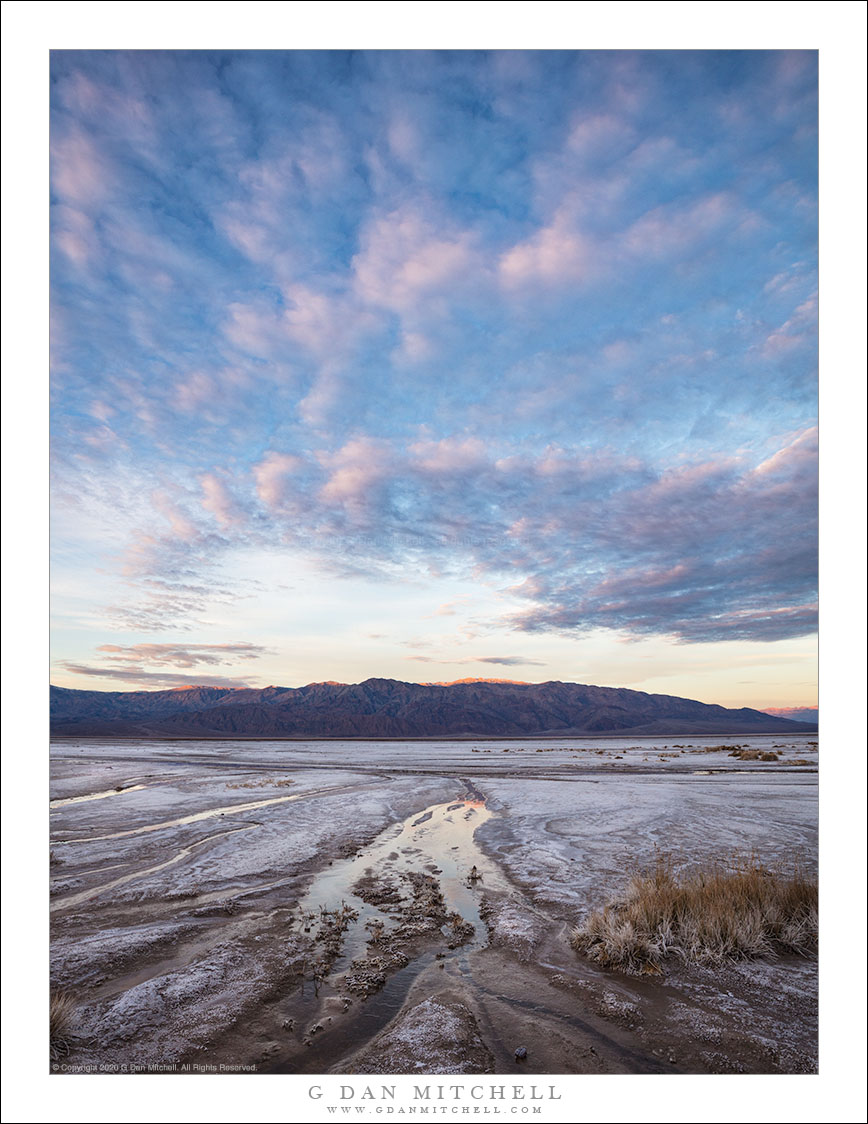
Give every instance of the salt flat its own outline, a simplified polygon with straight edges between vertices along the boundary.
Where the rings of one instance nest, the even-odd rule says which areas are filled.
[[[437,741],[133,741],[63,738],[52,743],[51,833],[52,983],[75,994],[77,1009],[63,1066],[179,1065],[205,1061],[271,1072],[513,1072],[517,1044],[529,1049],[524,1072],[810,1072],[816,1068],[816,963],[794,956],[715,969],[674,963],[661,977],[637,978],[600,970],[569,948],[569,928],[624,888],[630,870],[664,850],[685,864],[752,852],[768,864],[816,861],[817,737],[758,737],[595,738]]]

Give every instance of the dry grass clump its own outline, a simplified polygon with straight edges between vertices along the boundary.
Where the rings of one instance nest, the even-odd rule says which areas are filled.
[[[772,750],[768,751],[746,748],[735,748],[727,755],[743,761],[752,761],[757,760],[765,762],[777,762],[780,756],[780,752]]]
[[[634,974],[659,972],[664,958],[675,955],[686,961],[717,964],[741,958],[774,958],[783,951],[809,955],[817,949],[818,891],[816,878],[797,868],[787,871],[767,868],[756,856],[734,858],[730,863],[714,862],[681,874],[670,856],[659,854],[653,868],[634,873],[624,898],[590,914],[584,923],[571,931],[571,946],[601,965]]]
[[[72,993],[64,990],[51,991],[50,998],[50,1056],[52,1061],[56,1061],[60,1058],[68,1055],[70,1048],[71,1031],[76,1010],[76,1001]]]

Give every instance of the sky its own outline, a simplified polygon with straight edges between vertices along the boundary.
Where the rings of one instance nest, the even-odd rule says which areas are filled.
[[[51,56],[52,682],[68,687],[113,690],[358,681],[373,676],[439,682],[468,677],[574,681],[680,695],[731,706],[802,707],[816,704],[817,462],[817,57],[814,51],[373,51],[54,51]]]

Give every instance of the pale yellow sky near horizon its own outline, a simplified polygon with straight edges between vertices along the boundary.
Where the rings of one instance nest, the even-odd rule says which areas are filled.
[[[532,682],[557,680],[631,689],[695,699],[729,707],[807,707],[816,705],[816,636],[769,642],[740,641],[686,644],[667,637],[629,638],[600,628],[581,635],[518,631],[507,622],[523,603],[512,591],[476,581],[426,575],[409,580],[395,575],[391,581],[354,577],[355,598],[338,588],[344,580],[305,558],[274,552],[236,557],[231,565],[250,582],[242,601],[227,604],[216,598],[204,607],[205,625],[192,634],[120,632],[110,638],[117,651],[106,651],[101,622],[89,620],[86,608],[62,594],[57,597],[51,682],[68,688],[110,690],[159,689],[193,683],[297,686],[329,680],[352,683],[378,676],[410,682],[452,681],[463,678],[506,678]],[[242,642],[256,650],[239,659],[230,646]],[[167,676],[165,683],[148,679],[135,670],[145,664],[146,674]],[[78,674],[65,665],[86,667],[101,674]],[[191,647],[189,667],[178,665]],[[147,661],[138,657],[148,643]]]

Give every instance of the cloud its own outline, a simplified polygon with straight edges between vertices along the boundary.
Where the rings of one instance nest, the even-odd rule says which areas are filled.
[[[172,665],[184,668],[190,668],[202,665],[212,665],[231,664],[238,660],[253,660],[272,653],[263,646],[245,642],[216,644],[161,644],[143,643],[127,646],[108,644],[100,645],[97,650],[105,653],[109,662],[121,665],[138,664]]]
[[[432,575],[445,568],[498,586],[508,574],[509,595],[528,604],[511,618],[514,627],[528,631],[585,631],[602,627],[637,635],[670,635],[689,642],[713,639],[777,639],[809,632],[815,624],[817,441],[815,426],[787,435],[761,457],[723,456],[660,470],[636,456],[597,452],[596,456],[553,445],[535,454],[516,448],[492,450],[477,439],[461,435],[403,443],[359,434],[332,451],[321,448],[306,458],[271,451],[230,489],[215,472],[202,477],[199,497],[164,488],[151,493],[152,512],[161,521],[131,535],[126,553],[128,575],[146,596],[128,610],[137,626],[181,627],[213,601],[240,595],[217,578],[217,563],[230,547],[291,543],[338,574],[383,574],[420,566]],[[208,514],[219,522],[221,534],[209,530]],[[212,568],[213,584],[196,580]]]
[[[243,522],[245,517],[244,513],[224,482],[211,472],[200,477],[200,481],[204,497],[202,501],[202,506],[213,514],[221,527],[228,528],[239,525]]]
[[[243,689],[254,684],[255,680],[241,680],[228,677],[208,674],[195,676],[195,681],[191,683],[191,677],[179,674],[149,671],[133,665],[117,668],[96,667],[63,660],[58,666],[75,675],[110,679],[119,683],[141,685],[150,689],[186,687],[191,685],[222,687],[226,689]]]
[[[382,513],[384,505],[388,502],[387,491],[388,483],[394,480],[392,452],[390,444],[365,437],[353,439],[333,454],[321,453],[320,460],[327,473],[327,479],[318,492],[319,500],[328,508],[336,509],[354,524],[372,524]]]
[[[750,217],[729,194],[721,192],[702,197],[685,205],[681,203],[657,207],[646,213],[628,228],[619,239],[620,248],[629,255],[640,258],[671,259],[676,256],[682,259],[710,240],[719,237],[724,230],[732,230],[746,223]]]
[[[456,474],[465,476],[486,466],[488,459],[488,455],[485,443],[477,437],[450,437],[435,441],[422,441],[411,445],[409,451],[415,459],[415,467],[423,473],[439,476]]]
[[[631,635],[771,639],[811,628],[816,580],[816,384],[815,57],[809,52],[204,52],[57,52],[52,55],[53,359],[56,545],[63,572],[74,572],[93,613],[135,630],[189,632],[246,588],[231,568],[244,552],[300,550],[333,575],[336,597],[361,576],[417,581],[446,576],[500,590],[517,630],[578,632],[604,627]]]
[[[256,483],[256,492],[262,503],[273,509],[285,508],[290,496],[290,478],[301,468],[303,463],[300,458],[294,455],[269,451],[260,463],[254,466],[253,473]]]
[[[777,639],[809,632],[815,625],[816,548],[816,428],[795,433],[756,464],[730,456],[656,471],[636,458],[584,456],[553,446],[537,456],[520,453],[496,457],[478,441],[459,437],[401,445],[360,436],[304,465],[275,453],[257,471],[257,493],[270,512],[271,526],[318,557],[363,574],[419,556],[431,569],[447,561],[494,583],[503,574],[524,575],[511,585],[511,595],[530,602],[513,620],[520,630],[586,631],[602,627],[638,635],[667,634],[689,642],[713,639]],[[168,541],[144,540],[145,558],[162,557],[161,552],[186,549],[203,550],[192,521],[163,498],[157,507],[169,522]],[[288,494],[289,474],[309,482]],[[254,540],[259,533],[249,521],[243,532]],[[237,510],[250,512],[249,501],[242,497]]]
[[[143,633],[166,632],[192,632],[207,625],[202,615],[205,604],[205,597],[193,598],[175,595],[167,591],[144,593],[140,592],[128,601],[100,606],[107,628]]]
[[[736,462],[709,463],[670,471],[648,485],[615,494],[607,508],[605,521],[590,528],[596,567],[589,571],[559,567],[518,591],[537,604],[515,618],[516,627],[527,630],[583,630],[595,626],[622,630],[632,635],[669,634],[685,642],[724,640],[774,640],[806,634],[816,628],[816,432],[810,429],[754,469],[743,470]]]
[[[504,253],[499,262],[499,271],[505,285],[509,287],[532,286],[536,284],[553,285],[590,281],[601,264],[599,254],[591,239],[578,230],[569,210],[561,208],[550,223],[538,231],[530,238],[514,246]]]
[[[366,304],[385,308],[404,316],[413,316],[422,302],[426,304],[426,315],[430,315],[430,304],[463,289],[469,284],[478,285],[483,266],[470,231],[449,228],[450,223],[438,222],[420,209],[407,208],[376,217],[363,232],[361,249],[353,260],[354,291]]]
[[[102,644],[95,649],[103,656],[103,663],[98,665],[81,663],[72,660],[60,661],[57,666],[76,675],[106,679],[126,684],[138,684],[152,688],[186,686],[190,684],[231,688],[241,688],[257,683],[258,677],[242,679],[199,671],[199,667],[230,666],[240,662],[254,661],[274,653],[262,645],[239,641],[218,644],[196,643],[141,643],[130,645]],[[183,674],[164,670],[172,667],[187,669]]]
[[[127,632],[188,632],[209,626],[208,614],[223,609],[250,595],[257,585],[243,575],[234,575],[228,585],[225,574],[218,574],[214,558],[207,562],[195,556],[191,558],[173,549],[166,549],[156,540],[150,547],[150,552],[139,559],[139,568],[126,576],[122,588],[130,592],[113,603],[101,605],[100,611],[110,629]]]
[[[569,188],[550,221],[530,237],[507,250],[499,260],[501,281],[509,288],[521,287],[523,292],[535,285],[563,287],[624,280],[626,271],[635,271],[646,264],[678,261],[681,269],[696,254],[725,237],[732,240],[753,229],[756,218],[728,193],[715,193],[688,201],[681,200],[652,208],[625,227],[604,232],[594,228],[588,216],[586,197]]]
[[[89,208],[105,199],[117,182],[116,174],[103,150],[85,133],[79,130],[71,130],[67,133],[56,137],[52,145],[52,190],[60,200],[72,207],[79,206]]]
[[[816,335],[817,315],[818,307],[817,294],[813,293],[793,311],[792,315],[782,324],[768,335],[760,348],[764,358],[784,358],[795,349],[814,346]]]

